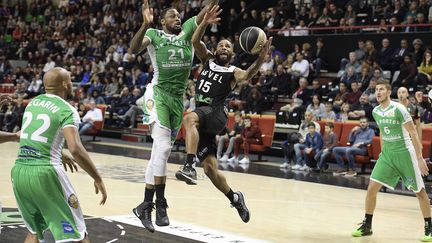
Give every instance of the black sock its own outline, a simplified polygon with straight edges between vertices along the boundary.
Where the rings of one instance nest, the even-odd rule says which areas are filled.
[[[154,195],[155,193],[155,189],[153,189],[145,188],[144,198],[144,202],[152,202],[153,200]]]
[[[234,193],[231,188],[230,191],[226,194],[225,194],[228,199],[232,202],[234,201]]]
[[[187,154],[186,162],[187,164],[192,166],[194,163],[195,154]]]
[[[372,221],[372,219],[373,215],[371,214],[365,214],[365,218],[366,224],[371,225]]]
[[[431,217],[427,218],[424,218],[425,224],[425,226],[431,227],[432,225]]]
[[[156,196],[156,200],[160,199],[164,199],[165,197],[164,198],[165,186],[167,185],[163,184],[159,184],[161,185],[155,185]]]

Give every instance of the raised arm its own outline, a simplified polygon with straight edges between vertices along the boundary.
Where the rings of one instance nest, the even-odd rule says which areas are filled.
[[[251,78],[257,74],[260,68],[264,61],[265,57],[268,52],[271,45],[272,40],[271,36],[266,42],[263,47],[259,54],[258,58],[247,70],[243,70],[238,68],[234,71],[235,82],[238,83],[242,81],[251,79]]]
[[[201,25],[200,24],[203,20],[207,9],[211,9],[213,6],[218,4],[218,0],[209,0],[206,6],[204,6],[198,14],[196,18],[196,21],[197,25]]]
[[[204,18],[198,26],[192,37],[192,42],[195,52],[195,53],[202,63],[204,63],[213,56],[211,52],[208,50],[203,42],[201,42],[201,39],[204,35],[206,29],[208,25],[213,23],[217,23],[221,19],[217,16],[221,13],[222,10],[219,10],[219,6],[217,5],[215,6],[214,6],[210,9],[206,10]]]
[[[130,48],[133,54],[137,54],[139,53],[147,47],[150,43],[150,39],[146,38],[144,38],[144,36],[147,30],[150,26],[153,21],[154,17],[152,8],[149,8],[148,0],[144,0],[144,2],[142,5],[143,24],[142,25],[131,41]]]

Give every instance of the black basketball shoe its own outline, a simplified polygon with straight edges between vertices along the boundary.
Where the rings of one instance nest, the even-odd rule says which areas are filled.
[[[140,219],[144,227],[149,231],[153,233],[155,230],[153,224],[152,225],[151,213],[154,208],[154,203],[150,202],[143,202],[135,208],[133,209],[133,213]]]
[[[193,165],[185,164],[181,170],[176,171],[176,178],[180,180],[185,182],[190,185],[196,185],[197,183],[197,174],[196,170],[191,166]]]
[[[168,208],[167,202],[165,198],[161,199],[157,199],[156,202],[156,225],[161,226],[167,226],[170,224],[166,209]]]
[[[240,191],[233,193],[236,194],[238,196],[238,200],[236,202],[232,202],[231,205],[231,207],[235,207],[237,209],[238,213],[242,220],[246,223],[250,220],[250,213],[247,207],[246,208],[245,200],[243,195]]]
[[[373,234],[370,224],[366,223],[366,220],[364,220],[361,224],[361,226],[356,230],[352,232],[352,236],[355,237],[359,237],[371,235]]]

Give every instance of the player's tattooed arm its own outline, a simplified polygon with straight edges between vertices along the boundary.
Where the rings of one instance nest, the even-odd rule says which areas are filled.
[[[200,12],[198,14],[196,18],[196,22],[198,26],[203,20],[205,15],[205,14],[207,10],[212,8],[213,6],[218,4],[218,0],[208,0],[206,4],[202,5],[204,6]],[[205,3],[205,1],[203,2]]]
[[[219,10],[219,6],[215,5],[217,6],[214,6],[210,9],[206,10],[205,14],[204,19],[198,26],[192,37],[192,43],[195,50],[195,52],[198,58],[204,63],[209,59],[213,57],[213,54],[207,49],[205,45],[201,40],[201,39],[204,35],[206,29],[209,24],[213,23],[217,23],[221,19],[217,16],[221,13],[222,10]]]
[[[150,41],[148,38],[144,38],[145,33],[152,23],[154,18],[153,10],[154,9],[149,7],[149,5],[148,0],[145,0],[142,6],[143,23],[142,25],[131,41],[130,48],[133,54],[137,54],[144,50],[150,43]]]
[[[244,70],[237,68],[234,73],[235,80],[233,80],[237,83],[238,83],[242,81],[251,79],[251,78],[257,74],[260,68],[264,61],[266,55],[269,51],[270,45],[271,47],[272,37],[270,37],[266,42],[261,50],[257,59],[254,63],[252,63],[250,67],[246,70]]]

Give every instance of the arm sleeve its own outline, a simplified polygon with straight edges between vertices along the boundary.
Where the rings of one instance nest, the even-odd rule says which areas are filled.
[[[61,118],[59,119],[61,120],[60,124],[63,129],[66,127],[73,126],[78,128],[78,127],[81,122],[80,123],[80,118],[78,112],[74,109],[63,109],[60,114]]]
[[[395,110],[397,111],[396,114],[401,122],[401,124],[404,124],[408,122],[412,121],[412,117],[411,116],[405,107],[401,105]]]
[[[196,17],[196,16],[193,17],[188,19],[182,26],[183,31],[188,38],[189,39],[191,39],[193,34],[197,28]]]

